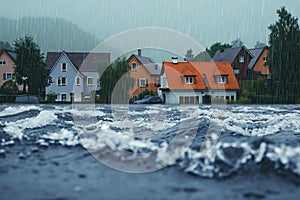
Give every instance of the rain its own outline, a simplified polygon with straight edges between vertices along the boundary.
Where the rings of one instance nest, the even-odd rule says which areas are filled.
[[[0,199],[205,199],[298,199],[300,195],[300,82],[300,32],[299,28],[300,0],[150,0],[8,0],[0,0],[2,6],[0,17]]]

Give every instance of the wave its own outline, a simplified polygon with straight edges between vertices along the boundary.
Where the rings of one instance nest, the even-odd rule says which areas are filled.
[[[276,170],[288,171],[300,176],[300,106],[234,106],[229,105],[222,109],[211,106],[167,106],[163,105],[155,106],[88,106],[84,105],[72,106],[29,106],[1,105],[0,110],[0,148],[8,148],[17,140],[25,142],[29,141],[41,146],[48,146],[54,144],[70,147],[80,145],[92,152],[111,152],[122,160],[136,161],[140,157],[146,160],[150,158],[153,165],[157,168],[167,166],[179,166],[184,172],[206,177],[226,177],[243,170],[250,166],[264,167],[266,165]],[[102,154],[101,159],[111,159],[111,154]]]

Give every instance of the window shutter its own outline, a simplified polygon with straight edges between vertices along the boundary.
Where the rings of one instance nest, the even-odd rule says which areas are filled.
[[[146,87],[148,87],[148,79],[144,79],[146,80]]]
[[[137,87],[140,87],[140,79],[137,79]]]

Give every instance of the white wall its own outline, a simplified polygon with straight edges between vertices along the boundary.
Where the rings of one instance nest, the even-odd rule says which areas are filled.
[[[202,100],[203,96],[208,95],[212,95],[210,96],[215,97],[219,96],[220,98],[222,95],[224,100],[226,97],[227,96],[232,97],[230,96],[234,96],[234,100],[235,102],[237,98],[236,95],[236,91],[202,91],[204,92],[198,91],[164,91],[161,93],[165,94],[165,103],[168,104],[179,104],[179,97],[182,96],[198,96],[199,98],[199,104],[202,104],[203,102]]]

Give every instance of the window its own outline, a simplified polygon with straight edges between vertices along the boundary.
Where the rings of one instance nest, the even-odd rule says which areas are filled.
[[[134,62],[132,62],[131,66],[131,70],[136,71],[137,69],[137,64]]]
[[[161,87],[165,88],[168,87],[167,80],[168,79],[164,76],[162,77],[161,78]]]
[[[66,72],[67,70],[67,63],[62,63],[61,66],[61,70],[62,72]]]
[[[218,83],[221,84],[225,84],[227,81],[227,77],[225,76],[218,76]]]
[[[87,79],[87,85],[93,85],[93,78],[89,77]]]
[[[139,78],[139,87],[147,87],[147,80],[145,78],[141,78],[140,80]]]
[[[244,63],[244,56],[242,55],[240,55],[239,60],[240,63]]]
[[[6,65],[6,61],[4,60],[0,60],[0,65]]]
[[[267,62],[267,58],[265,57],[263,57],[263,62],[266,63]]]
[[[62,102],[66,102],[67,100],[67,94],[63,93],[61,93],[61,100]]]
[[[199,104],[199,97],[197,96],[180,96],[179,99],[179,103],[182,104]]]
[[[76,80],[76,85],[79,86],[80,84],[80,77],[77,77]]]
[[[185,84],[194,84],[195,82],[195,77],[187,76],[189,77],[185,77]]]
[[[66,77],[59,77],[58,80],[58,86],[66,86],[66,81],[67,83]]]
[[[3,73],[3,80],[12,80],[13,78],[13,73]]]

